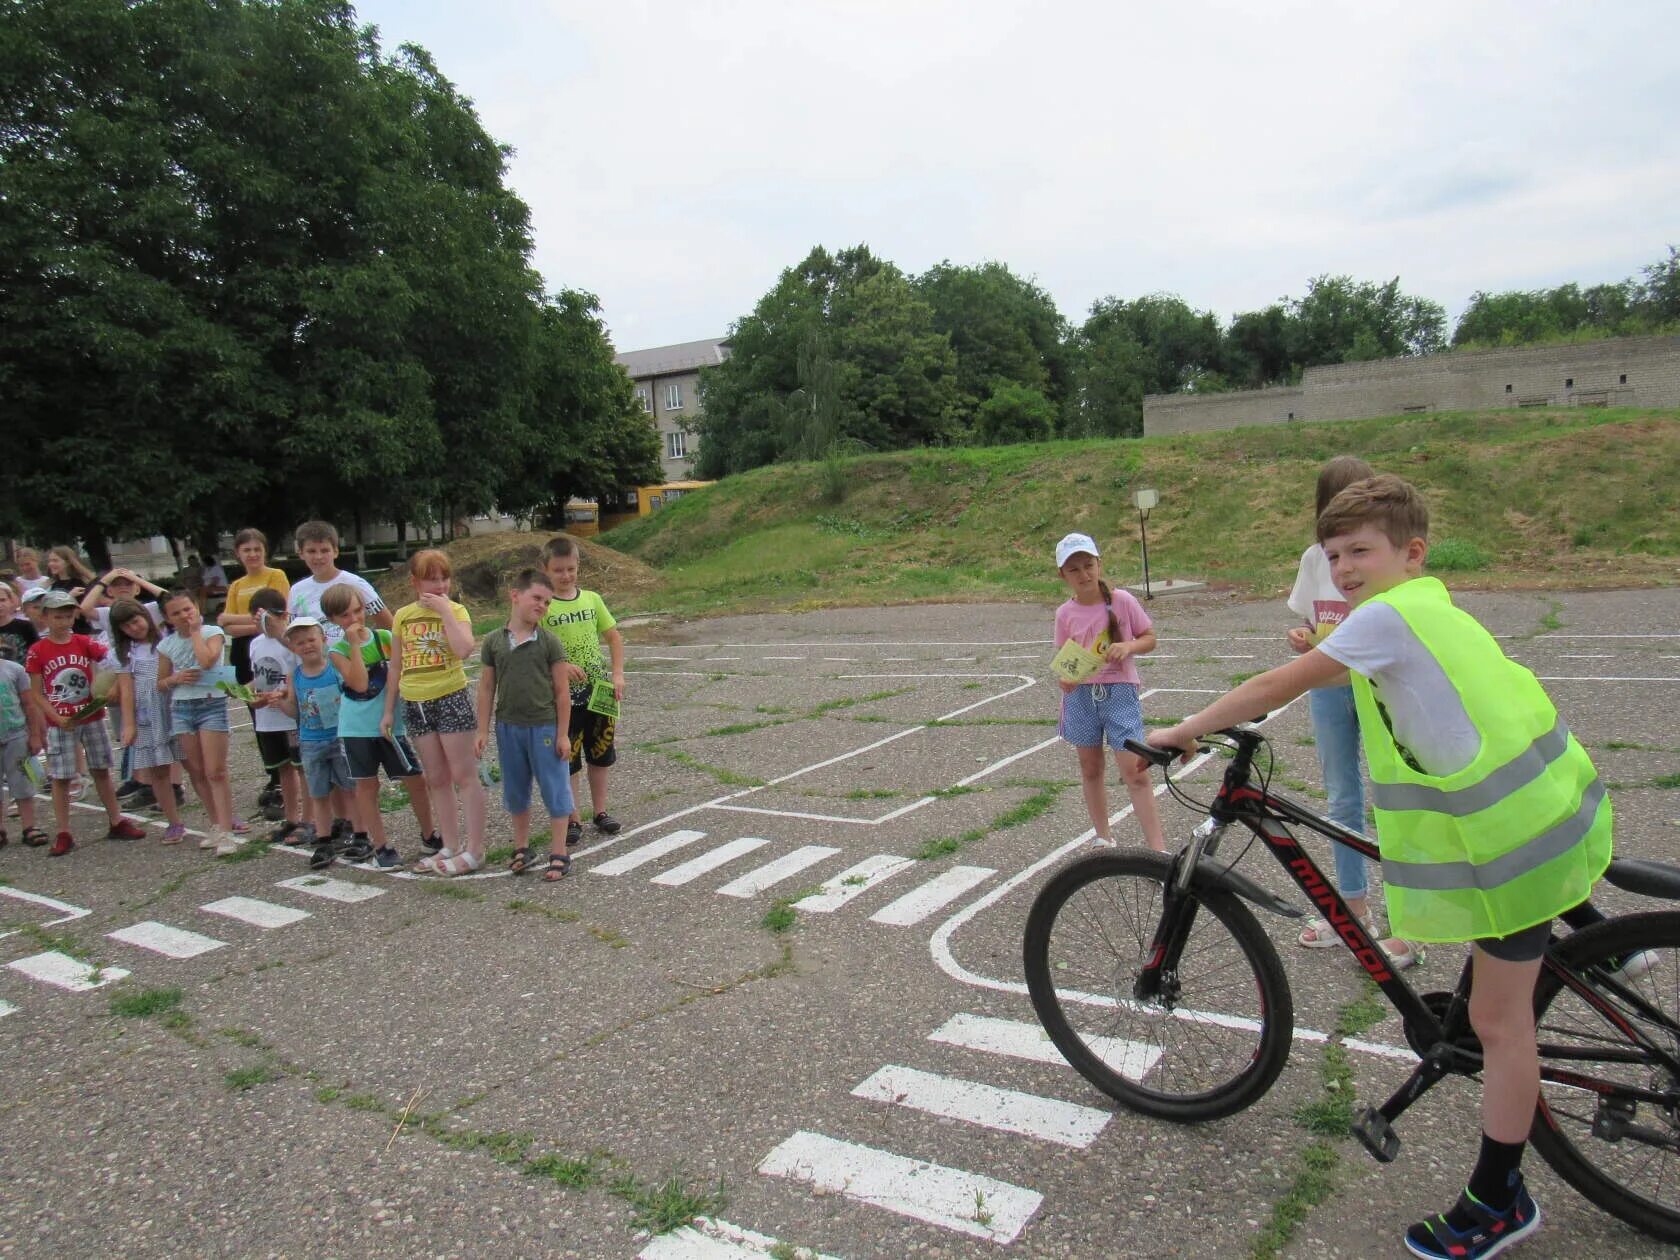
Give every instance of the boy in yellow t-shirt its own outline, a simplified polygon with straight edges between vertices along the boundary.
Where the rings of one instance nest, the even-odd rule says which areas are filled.
[[[608,770],[616,761],[616,716],[589,707],[594,687],[608,683],[608,664],[603,658],[603,644],[610,658],[610,684],[615,703],[622,701],[625,687],[623,641],[613,617],[598,593],[578,586],[580,554],[575,540],[562,534],[547,541],[543,549],[544,571],[555,592],[542,623],[565,647],[571,702],[570,734],[573,811],[567,827],[567,846],[572,847],[580,843],[582,831],[578,777],[586,765],[595,829],[608,836],[619,831],[622,825],[607,812]]]
[[[437,830],[424,838],[421,869],[456,875],[481,866],[486,844],[486,798],[478,773],[475,747],[477,720],[463,664],[475,648],[468,609],[448,597],[453,572],[448,557],[439,550],[421,550],[409,559],[409,576],[417,599],[396,612],[392,627],[395,642],[382,729],[388,738],[395,726],[395,707],[400,699],[434,807]],[[465,821],[465,843],[461,838],[457,808]]]

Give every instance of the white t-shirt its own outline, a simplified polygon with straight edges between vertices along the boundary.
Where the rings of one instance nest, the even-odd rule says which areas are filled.
[[[51,577],[43,573],[41,576],[32,579],[19,576],[15,580],[21,594],[27,594],[34,589],[45,589],[51,586]]]
[[[1295,581],[1287,601],[1288,607],[1312,626],[1315,644],[1319,643],[1346,619],[1351,607],[1333,582],[1328,559],[1320,544],[1314,543],[1302,553]]]
[[[1395,742],[1412,754],[1425,773],[1436,776],[1452,775],[1470,764],[1480,751],[1480,737],[1457,692],[1434,656],[1426,649],[1398,611],[1386,603],[1369,602],[1352,611],[1331,636],[1317,646],[1321,652],[1370,680],[1378,698],[1390,717]]]
[[[320,598],[324,591],[335,585],[348,584],[359,593],[363,601],[365,616],[371,625],[375,613],[385,610],[385,605],[371,584],[357,574],[342,570],[332,579],[324,584],[311,576],[303,578],[292,586],[288,602],[288,612],[291,617],[307,616],[320,621],[328,648],[343,638],[343,630],[324,615],[321,609]]]
[[[110,623],[110,605],[102,605],[95,608],[93,612],[88,618],[95,638],[109,649],[114,650],[115,644]],[[142,606],[162,633],[167,634],[170,630],[165,624],[161,609],[156,601],[145,601]]]
[[[258,692],[278,691],[299,665],[298,659],[283,642],[266,634],[258,634],[250,639],[251,688]],[[276,705],[268,705],[255,711],[254,729],[258,731],[290,731],[298,729],[296,720]]]

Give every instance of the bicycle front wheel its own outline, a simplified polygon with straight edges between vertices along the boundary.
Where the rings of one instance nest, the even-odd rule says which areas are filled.
[[[1250,1106],[1272,1085],[1287,1059],[1293,1027],[1292,1000],[1280,960],[1252,913],[1234,895],[1203,892],[1192,905],[1194,920],[1173,980],[1161,997],[1141,1001],[1133,995],[1161,919],[1164,885],[1172,864],[1164,854],[1103,854],[1089,856],[1063,869],[1039,892],[1027,919],[1022,953],[1030,995],[1040,1021],[1068,1062],[1099,1089],[1132,1109],[1163,1119],[1182,1122],[1216,1119]]]
[[[1671,1064],[1680,1057],[1680,911],[1627,915],[1573,934],[1554,949],[1553,958],[1585,984],[1591,996],[1576,991],[1551,969],[1543,970],[1536,992],[1537,1035],[1544,1069],[1562,1070],[1578,1080],[1567,1084],[1543,1080],[1531,1144],[1556,1172],[1590,1201],[1638,1229],[1667,1242],[1680,1242],[1680,1083]],[[1670,1056],[1667,1065],[1641,1039]]]

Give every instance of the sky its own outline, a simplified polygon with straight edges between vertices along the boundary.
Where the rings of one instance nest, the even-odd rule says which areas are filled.
[[[814,246],[866,245],[912,274],[939,262],[1000,261],[1042,286],[1075,324],[1097,299],[1169,292],[1224,319],[1303,292],[1311,276],[1345,273],[1439,301],[1455,319],[1473,292],[1626,279],[1680,243],[1680,79],[1672,72],[1672,6],[1664,3],[1297,2],[892,0],[358,0],[358,19],[377,26],[386,51],[409,41],[427,48],[498,140],[514,148],[507,180],[532,209],[535,263],[550,287],[593,291],[620,351],[719,336]]]

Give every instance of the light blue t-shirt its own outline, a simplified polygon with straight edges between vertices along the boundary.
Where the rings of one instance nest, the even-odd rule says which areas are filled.
[[[170,688],[171,700],[183,701],[226,696],[215,686],[223,681],[231,685],[237,681],[234,668],[226,662],[226,635],[220,627],[205,623],[201,631],[206,639],[222,638],[220,659],[221,663],[209,668],[201,668],[190,639],[174,633],[162,639],[158,646],[159,653],[170,660],[174,671],[199,670],[201,675],[196,682]]]
[[[0,659],[0,742],[7,741],[24,734],[27,729],[27,696],[29,685],[24,667],[10,660]]]
[[[338,677],[331,665],[324,665],[321,673],[312,676],[305,673],[301,666],[292,673],[292,686],[298,709],[298,733],[301,742],[322,743],[338,738],[338,726],[341,696]]]

